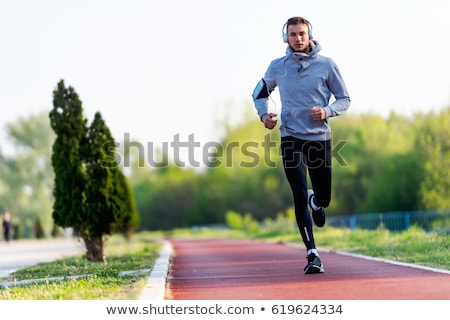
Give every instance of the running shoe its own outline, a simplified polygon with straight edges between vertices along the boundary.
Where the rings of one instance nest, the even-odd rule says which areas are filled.
[[[323,227],[325,224],[326,217],[324,208],[322,207],[321,206],[319,210],[314,210],[312,206],[311,207],[312,200],[313,202],[314,193],[312,189],[307,190],[308,198],[308,204],[310,205],[311,211],[311,215],[314,222],[317,227]]]
[[[307,260],[308,258],[308,263],[304,269],[304,273],[307,274],[313,274],[320,273],[324,273],[324,268],[322,263],[320,259],[316,254],[312,253],[308,255]]]

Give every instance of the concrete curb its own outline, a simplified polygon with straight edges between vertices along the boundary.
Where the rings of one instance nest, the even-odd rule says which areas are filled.
[[[153,269],[144,288],[143,289],[141,294],[137,300],[164,300],[166,283],[168,273],[169,269],[170,259],[172,255],[173,251],[172,246],[170,242],[164,240],[162,248],[160,251],[159,258],[155,262]]]

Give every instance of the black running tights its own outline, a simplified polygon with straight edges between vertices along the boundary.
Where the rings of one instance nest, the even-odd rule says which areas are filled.
[[[309,213],[307,199],[307,191],[308,187],[307,178],[307,169],[311,181],[311,185],[316,197],[315,202],[320,206],[325,208],[329,205],[331,197],[331,179],[332,175],[331,156],[331,141],[310,141],[289,137],[281,137],[281,148],[283,159],[283,164],[286,176],[292,190],[294,200],[295,214],[298,227],[307,250],[315,248],[315,243],[312,228],[312,221]]]

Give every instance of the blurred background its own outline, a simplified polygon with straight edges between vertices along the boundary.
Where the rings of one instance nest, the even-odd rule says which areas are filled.
[[[425,228],[449,228],[448,211],[450,207],[450,65],[450,49],[445,43],[450,24],[446,16],[450,8],[448,1],[355,1],[215,1],[113,1],[0,0],[0,36],[3,48],[0,52],[0,104],[2,108],[0,135],[0,215],[9,210],[17,238],[49,237],[53,228],[52,211],[53,172],[50,159],[55,137],[49,123],[53,91],[61,78],[79,94],[85,116],[90,122],[96,112],[100,112],[119,146],[117,158],[130,183],[141,219],[139,230],[164,230],[181,227],[223,224],[230,213],[248,214],[259,221],[292,211],[292,199],[282,168],[277,144],[279,137],[277,130],[270,132],[262,127],[251,102],[251,93],[272,59],[284,55],[285,45],[281,39],[282,26],[289,17],[300,14],[312,23],[314,37],[323,45],[322,53],[336,61],[347,84],[352,101],[349,111],[341,117],[332,119],[334,153],[333,158],[333,200],[326,213],[340,223],[356,224],[354,217],[364,215],[379,220],[380,214],[397,214],[407,227],[418,214]],[[282,109],[276,91],[270,108],[278,112]]]

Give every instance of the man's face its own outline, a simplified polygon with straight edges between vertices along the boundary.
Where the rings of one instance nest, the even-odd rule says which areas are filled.
[[[297,52],[307,52],[309,45],[309,40],[310,42],[308,31],[308,26],[305,24],[298,24],[294,25],[289,25],[287,29],[288,37],[288,43],[293,50]]]

